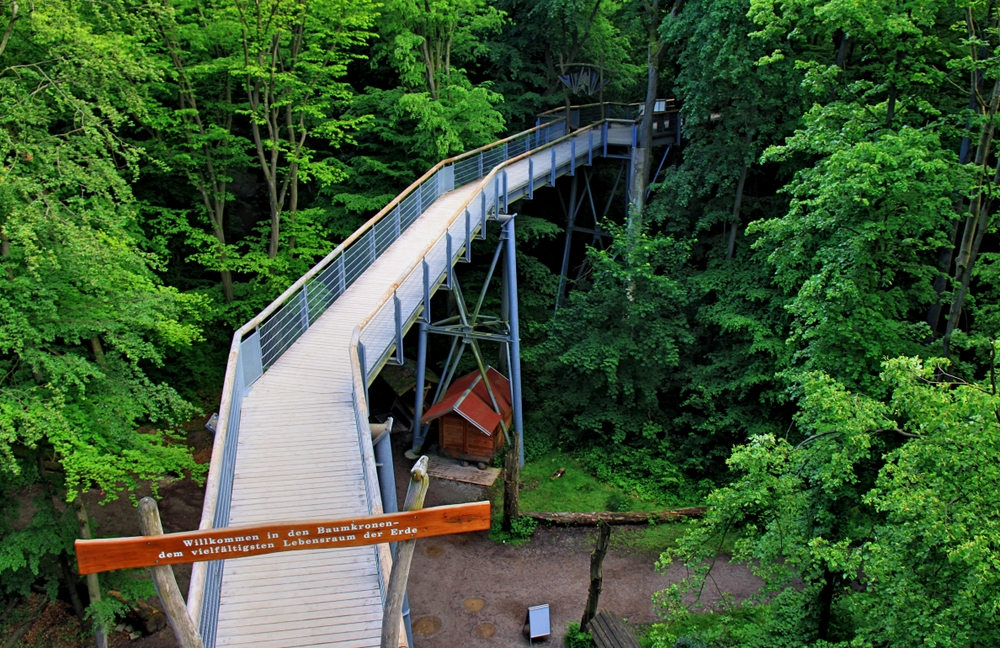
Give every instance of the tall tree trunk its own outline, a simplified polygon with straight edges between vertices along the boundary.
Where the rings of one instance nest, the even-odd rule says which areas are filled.
[[[649,179],[649,169],[651,165],[653,121],[653,113],[656,101],[660,57],[663,47],[656,29],[659,21],[652,18],[654,25],[650,30],[648,49],[647,84],[643,117],[640,125],[637,146],[632,153],[632,175],[631,198],[628,217],[628,230],[629,240],[633,242],[642,229],[643,221],[642,216]],[[656,11],[655,4],[651,11]]]
[[[938,269],[939,273],[934,282],[933,287],[937,296],[936,300],[929,310],[927,318],[928,325],[931,329],[932,334],[936,336],[939,328],[942,309],[942,295],[947,287],[949,272],[951,266],[955,244],[960,225],[959,221],[955,221],[952,228],[949,245],[938,250]],[[960,198],[957,202],[959,210],[963,202]]]
[[[86,619],[85,610],[77,590],[77,580],[71,569],[66,554],[60,554],[59,563],[65,585],[70,596],[70,600],[82,631],[85,632],[90,628]],[[56,515],[62,502],[55,496],[49,476],[49,472],[46,468],[42,457],[39,453],[37,457],[37,467],[46,497],[54,515]]]
[[[10,240],[6,233],[0,231],[0,258],[7,258],[10,254]],[[13,267],[9,267],[7,270],[7,281],[13,281],[14,275]]]
[[[988,205],[984,205],[980,209],[975,229],[975,234],[969,248],[966,263],[957,269],[956,278],[958,286],[950,311],[943,340],[943,352],[946,358],[950,353],[950,342],[953,331],[957,327],[968,291],[975,262],[984,237],[989,228],[990,210]],[[1000,166],[994,179],[994,183],[1000,182]]]
[[[739,179],[737,184],[733,210],[733,215],[731,224],[726,259],[732,259],[734,255],[735,243],[740,221],[740,213],[745,184],[748,173],[748,163],[744,162]]]
[[[927,322],[932,332],[936,336],[940,323],[940,317],[942,310],[942,296],[948,285],[949,273],[954,255],[955,245],[960,225],[957,220],[953,225],[949,241],[949,245],[938,250],[938,267],[939,273],[934,282],[933,287],[937,296],[935,301],[928,311]],[[981,91],[982,85],[982,73],[974,73],[971,78],[968,108],[970,112],[975,111],[977,107],[977,97]],[[960,146],[960,156],[959,163],[963,165],[968,164],[971,147],[971,140],[970,133],[972,126],[971,118],[966,122],[965,133]],[[955,200],[955,212],[961,214],[964,206],[964,200],[961,196]]]
[[[88,631],[88,626],[85,615],[85,610],[77,588],[77,582],[65,555],[61,555],[59,560],[64,582],[69,594],[71,603],[82,632]]]
[[[982,235],[977,236],[977,228],[981,233],[988,223],[988,207],[984,205],[985,189],[981,186],[979,192],[971,199],[956,260],[955,279],[959,286],[955,293],[950,309],[943,339],[943,351],[945,358],[949,356],[951,335],[956,327],[964,304],[978,247],[978,243],[982,241]],[[1000,79],[994,85],[989,104],[986,108],[986,121],[982,127],[974,163],[979,168],[983,168],[987,161],[994,133],[994,121],[1000,101]],[[1000,163],[994,175],[994,183],[1000,180]]]
[[[818,624],[818,638],[824,641],[828,640],[830,624],[832,613],[832,606],[834,591],[838,580],[838,576],[829,570],[825,570],[824,575],[824,584],[818,596],[819,615]]]
[[[518,434],[508,433],[507,453],[505,459],[504,482],[504,493],[502,527],[504,532],[511,533],[514,521],[520,516],[519,505],[520,472],[519,447],[520,440]]]
[[[73,503],[78,524],[80,539],[92,539],[87,511],[79,495]],[[91,604],[101,601],[100,586],[98,576],[96,573],[85,576]],[[96,646],[98,648],[107,648],[107,635],[106,630],[101,624],[99,620],[95,618],[93,624]]]
[[[611,531],[611,527],[606,521],[600,521],[598,528],[598,536],[595,548],[591,555],[590,570],[590,584],[587,601],[580,625],[580,630],[585,632],[598,611],[599,599],[602,590],[603,580],[602,564],[608,549]]]

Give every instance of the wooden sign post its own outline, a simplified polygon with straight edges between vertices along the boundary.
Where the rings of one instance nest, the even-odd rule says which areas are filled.
[[[384,609],[381,642],[381,648],[396,648],[399,644],[400,621],[410,566],[415,544],[413,540],[408,539],[397,543]],[[421,510],[429,485],[429,478],[427,474],[428,457],[422,455],[411,470],[411,478],[404,505],[404,512],[414,512]]]
[[[188,614],[183,597],[178,587],[172,566],[155,566],[149,570],[169,623],[180,648],[205,648],[195,624]],[[152,497],[144,497],[139,503],[140,529],[147,536],[157,536],[164,535],[157,505]]]

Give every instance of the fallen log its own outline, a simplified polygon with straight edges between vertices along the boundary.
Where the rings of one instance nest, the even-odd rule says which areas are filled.
[[[613,525],[657,523],[675,521],[685,518],[696,518],[704,515],[706,507],[691,507],[669,510],[638,512],[598,512],[576,513],[548,512],[522,512],[521,514],[536,520],[562,526],[594,526],[603,521]]]

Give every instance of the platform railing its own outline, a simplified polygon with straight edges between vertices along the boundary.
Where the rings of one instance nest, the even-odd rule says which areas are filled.
[[[502,201],[506,209],[507,188],[499,171],[515,160],[580,134],[566,135],[565,121],[556,119],[478,149],[439,162],[294,283],[260,313],[235,332],[229,353],[200,529],[227,527],[242,400],[253,384],[398,237],[441,195],[468,183],[486,179],[481,190],[463,208],[464,214],[423,255],[357,330],[356,344],[351,345],[352,358],[358,362],[360,387],[365,393],[374,371],[389,359],[389,354],[394,347],[401,361],[401,335],[428,304],[430,288],[448,280],[452,265],[462,251],[467,251],[474,233],[484,234],[486,218],[496,218]],[[214,644],[223,562],[214,561],[194,563],[188,597],[189,614],[200,623],[207,648]],[[356,381],[354,397],[370,513],[382,512],[370,436],[365,433],[367,426],[367,393],[361,394]],[[588,156],[605,143],[607,130],[598,123],[588,127],[590,147],[580,149],[564,166],[573,167],[581,156]],[[391,562],[387,548],[377,544],[382,593]],[[547,180],[532,176],[529,187],[518,194],[528,194]]]

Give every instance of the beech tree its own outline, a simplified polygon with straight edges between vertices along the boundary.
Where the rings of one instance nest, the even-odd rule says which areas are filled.
[[[992,496],[1000,486],[1000,401],[993,382],[969,382],[951,374],[947,360],[899,358],[884,362],[881,376],[889,396],[884,402],[853,392],[823,372],[803,376],[795,433],[787,438],[761,435],[736,448],[729,462],[736,480],[711,495],[705,524],[681,539],[678,549],[662,554],[660,566],[683,560],[691,576],[661,593],[660,601],[675,613],[684,614],[681,595],[707,587],[716,550],[727,543],[734,543],[733,559],[747,561],[766,584],[754,604],[759,614],[702,636],[701,640],[735,642],[741,646],[989,646],[1000,640],[995,602],[1000,583],[994,568],[1000,527]]]
[[[140,154],[115,134],[143,110],[144,101],[136,86],[155,78],[156,72],[137,44],[144,24],[110,8],[71,2],[35,6],[18,17],[16,5],[0,4],[13,48],[0,46],[0,268],[0,518],[0,585],[2,596],[25,595],[38,579],[53,598],[60,583],[69,589],[82,624],[94,618],[99,643],[112,614],[123,605],[102,595],[96,577],[87,580],[91,603],[86,614],[76,592],[71,541],[89,530],[80,494],[97,488],[105,502],[171,475],[200,474],[186,446],[178,444],[171,428],[195,412],[170,386],[150,379],[147,368],[161,363],[166,349],[186,346],[200,339],[198,311],[205,301],[162,285],[155,275],[161,261],[144,249],[129,183],[136,177]],[[18,522],[19,509],[33,511],[26,526]],[[118,30],[102,29],[114,22]]]

